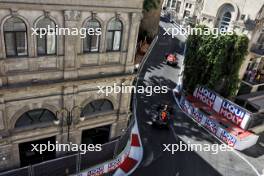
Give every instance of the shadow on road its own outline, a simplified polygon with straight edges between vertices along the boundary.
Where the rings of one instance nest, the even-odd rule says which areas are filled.
[[[260,138],[258,143],[251,147],[241,152],[248,156],[256,158],[263,157],[264,155],[264,147],[263,145],[262,147],[260,143],[264,144],[264,133],[262,133],[261,135],[260,133]]]
[[[166,53],[175,51],[179,51],[183,52],[176,40],[172,40],[162,36],[158,40],[152,51],[146,61],[142,69],[138,79],[138,86],[168,86],[168,93],[152,94],[150,97],[145,94],[136,94],[137,104],[137,114],[139,129],[141,136],[144,149],[144,153],[143,160],[139,168],[131,175],[136,176],[198,176],[220,176],[221,174],[206,161],[195,152],[190,151],[179,151],[173,154],[169,152],[163,152],[164,148],[163,144],[178,144],[181,140],[175,137],[170,129],[160,129],[156,128],[149,124],[150,118],[154,116],[156,112],[157,106],[164,103],[173,105],[175,104],[171,90],[176,86],[176,82],[179,70],[178,68],[168,67],[164,62],[163,58]],[[178,132],[188,135],[191,138],[198,138],[202,140],[206,139],[204,135],[200,133],[200,129],[189,121],[188,117],[179,119],[178,116],[184,115],[175,108],[175,116],[174,122],[183,124],[177,128]],[[208,141],[213,142],[209,138]],[[183,119],[186,119],[186,123]]]

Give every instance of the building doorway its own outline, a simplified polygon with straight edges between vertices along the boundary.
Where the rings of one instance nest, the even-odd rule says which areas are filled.
[[[109,142],[110,133],[111,125],[107,125],[109,126],[105,126],[92,129],[84,130],[82,133],[82,144],[103,144]]]
[[[23,143],[19,144],[20,163],[21,167],[38,163],[56,158],[56,151],[44,151],[41,155],[40,153],[36,151],[32,151],[33,147],[32,144],[36,145],[37,144],[48,144],[48,140],[50,144],[55,144],[56,137],[54,136],[55,137],[51,137],[33,141]]]

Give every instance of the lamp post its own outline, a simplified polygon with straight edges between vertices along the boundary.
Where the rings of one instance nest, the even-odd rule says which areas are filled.
[[[60,115],[62,115],[61,122],[61,132],[63,135],[63,130],[65,118],[66,118],[67,132],[67,142],[71,141],[70,140],[70,128],[73,122],[73,118],[75,110],[78,109],[81,113],[82,109],[82,108],[78,106],[74,106],[71,110],[66,109],[68,108],[63,108],[61,109],[56,112],[56,116],[58,120],[56,121],[59,121],[55,123],[59,124],[60,123],[59,116]],[[84,117],[79,118],[82,120],[83,118]],[[66,117],[65,115],[66,113]]]

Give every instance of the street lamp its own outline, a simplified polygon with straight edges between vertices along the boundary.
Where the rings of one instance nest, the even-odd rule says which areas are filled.
[[[71,110],[66,109],[68,108],[63,108],[59,110],[56,112],[56,116],[58,120],[53,123],[58,124],[60,123],[59,116],[60,115],[62,115],[61,122],[61,132],[63,135],[63,128],[65,119],[66,117],[67,132],[67,142],[69,142],[70,136],[70,128],[73,122],[73,118],[75,110],[78,109],[80,111],[82,111],[82,108],[78,106],[74,106]],[[81,116],[80,120],[81,119],[83,118],[81,114]],[[66,113],[66,116],[65,115]]]

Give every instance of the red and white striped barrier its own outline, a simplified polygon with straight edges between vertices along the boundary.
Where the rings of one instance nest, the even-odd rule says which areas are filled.
[[[115,172],[113,176],[123,176],[131,174],[140,163],[142,159],[143,155],[143,151],[142,144],[140,139],[138,127],[136,122],[131,133],[131,137],[130,150],[128,155],[118,168],[116,172]]]
[[[143,155],[143,149],[141,141],[137,124],[137,122],[135,122],[134,126],[131,131],[130,140],[129,140],[127,145],[123,151],[118,155],[116,159],[106,162],[91,168],[76,175],[74,176],[97,176],[105,174],[113,171],[116,170],[113,175],[114,176],[125,176],[131,174],[137,167],[140,163],[142,159]]]

